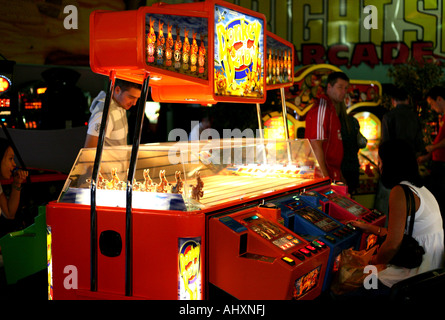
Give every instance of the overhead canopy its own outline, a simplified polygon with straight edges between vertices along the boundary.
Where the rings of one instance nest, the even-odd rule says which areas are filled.
[[[218,102],[264,103],[266,99],[266,21],[264,15],[223,1],[211,0],[208,1],[170,5],[159,2],[150,7],[142,7],[136,10],[114,12],[108,11],[94,11],[90,17],[90,64],[93,71],[108,76],[113,70],[117,78],[142,83],[145,74],[149,73],[153,100],[160,102],[168,102],[214,104]]]

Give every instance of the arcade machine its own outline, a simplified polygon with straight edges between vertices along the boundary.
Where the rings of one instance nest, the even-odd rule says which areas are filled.
[[[88,103],[86,98],[81,89],[76,84],[81,75],[77,71],[67,68],[55,67],[47,69],[41,73],[43,81],[35,81],[27,83],[18,90],[20,116],[26,129],[41,129],[45,130],[54,129],[69,129],[73,127],[85,126],[85,124],[88,120]]]
[[[354,116],[359,122],[362,134],[367,138],[368,142],[366,148],[360,150],[359,155],[359,159],[361,172],[357,194],[353,196],[359,202],[364,204],[369,208],[373,207],[374,199],[373,198],[376,193],[379,179],[378,160],[378,149],[381,139],[381,120],[376,114],[369,111],[360,111],[354,114]]]
[[[24,126],[27,129],[36,129],[41,128],[41,120],[43,116],[42,95],[46,92],[47,88],[46,84],[42,81],[35,81],[22,86],[18,91],[19,105],[20,114],[23,120]]]
[[[27,179],[22,185],[19,207],[14,219],[7,219],[0,213],[0,245],[6,280],[6,285],[11,285],[22,279],[46,268],[45,250],[46,244],[46,222],[44,210],[40,210],[39,206],[57,198],[57,193],[62,187],[67,175],[56,171],[26,167],[12,137],[14,136],[8,128],[15,128],[17,124],[15,119],[17,115],[17,101],[12,89],[13,83],[12,78],[15,61],[0,61],[0,118],[1,124],[0,137],[7,139],[14,151],[17,165],[21,168],[29,172]],[[13,178],[0,180],[3,193],[9,198],[12,187]]]
[[[27,168],[21,156],[21,149],[15,144],[19,140],[20,130],[15,129],[20,126],[18,120],[19,114],[18,109],[17,89],[14,89],[13,77],[15,62],[7,60],[0,60],[0,122],[1,126],[0,133],[0,137],[8,140],[15,153],[15,161],[18,167],[29,171],[28,178],[21,192],[21,196],[20,205],[15,220],[9,220],[0,215],[0,237],[9,232],[21,229],[33,223],[35,218],[38,214],[38,206],[46,203],[57,198],[57,194],[60,192],[67,175],[57,171],[38,168]],[[13,179],[0,180],[4,193],[9,197]]]
[[[234,210],[212,216],[209,221],[209,246],[208,250],[209,266],[209,283],[239,299],[312,299],[320,295],[327,268],[330,249],[320,240],[307,241],[282,225],[278,209],[272,209],[258,204],[248,209],[239,211]],[[295,148],[295,143],[301,143],[302,140],[289,140],[288,129],[284,122],[285,115],[274,120],[281,121],[280,132],[271,133],[267,131],[267,124],[264,134],[264,138],[280,139],[280,143],[276,145],[278,151],[288,163],[285,170],[269,171],[253,166],[238,165],[224,169],[241,175],[254,177],[259,174],[269,178],[268,183],[272,183],[277,176],[296,176],[312,175],[311,170],[307,171],[300,165],[295,167],[295,161],[302,163],[307,162],[299,156],[304,153],[313,157],[309,142],[305,140],[306,145]],[[284,99],[284,88],[293,84],[293,45],[268,32],[267,37],[268,58],[266,62],[266,90],[279,89]],[[259,124],[261,129],[261,122],[259,106],[257,106]],[[286,108],[283,102],[283,114],[286,115]]]
[[[209,224],[210,251],[209,262],[211,267],[209,273],[210,282],[226,292],[239,299],[286,300],[292,299],[301,300],[310,300],[316,298],[321,292],[325,275],[327,271],[327,263],[330,250],[324,243],[316,240],[309,242],[276,222],[267,211],[269,208],[257,207],[243,210],[220,217],[216,216],[211,218]]]
[[[347,192],[347,186],[333,184],[331,185],[318,188],[302,193],[301,196],[302,200],[311,206],[317,208],[343,224],[347,224],[349,221],[360,220],[378,226],[385,226],[386,216],[383,214],[376,210],[371,210],[366,208],[350,198]],[[363,234],[360,240],[358,249],[370,249],[376,242],[378,238],[374,235],[369,235]]]
[[[218,102],[263,103],[266,95],[264,70],[265,16],[222,1],[213,1],[172,5],[159,3],[152,6],[121,12],[94,11],[90,17],[90,56],[92,70],[110,77],[97,149],[84,149],[80,151],[58,200],[47,204],[50,267],[49,290],[52,299],[203,299],[206,295],[207,246],[206,225],[207,216],[258,201],[263,195],[295,190],[327,180],[318,175],[317,163],[306,140],[294,141],[284,149],[278,142],[253,139],[233,139],[139,145],[144,105],[150,83],[153,99],[158,102],[181,102],[213,104]],[[115,78],[142,83],[132,146],[104,147],[103,142],[108,110]],[[246,175],[237,172],[240,167],[253,169]],[[295,152],[295,162],[289,164],[288,155]]]
[[[341,252],[346,249],[358,249],[361,233],[356,228],[349,224],[343,224],[318,209],[308,205],[299,194],[296,194],[269,200],[268,203],[275,206],[280,209],[283,225],[308,241],[314,243],[322,243],[330,248],[329,259],[327,263],[327,269],[323,283],[323,291],[329,288],[334,275],[338,270]]]
[[[6,126],[11,127],[15,125],[15,118],[14,120],[16,105],[16,99],[14,98],[13,87],[13,73],[15,62],[7,60],[0,60],[0,119],[2,126]]]
[[[351,82],[347,104],[347,112],[355,117],[358,121],[360,125],[360,131],[365,136],[368,141],[367,146],[359,151],[360,172],[359,185],[356,192],[352,198],[368,208],[373,208],[379,177],[377,161],[378,157],[378,147],[380,142],[381,130],[381,123],[380,119],[383,115],[384,109],[381,104],[382,88],[381,84],[376,81],[355,80]]]

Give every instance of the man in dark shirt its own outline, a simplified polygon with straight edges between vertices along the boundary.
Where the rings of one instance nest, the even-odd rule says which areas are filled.
[[[382,125],[382,143],[388,140],[399,139],[406,140],[411,145],[418,156],[423,153],[424,153],[425,149],[421,124],[418,117],[413,108],[409,103],[408,95],[405,89],[395,87],[391,93],[393,108],[383,116]]]
[[[408,93],[404,89],[393,86],[389,94],[391,97],[393,108],[384,115],[382,120],[381,143],[390,140],[399,139],[406,140],[412,147],[416,155],[419,156],[425,152],[425,145],[423,139],[422,127],[418,117],[413,108],[409,103]],[[389,194],[390,190],[384,187],[382,183],[379,180],[375,203],[375,208],[379,211],[386,214],[388,213]]]

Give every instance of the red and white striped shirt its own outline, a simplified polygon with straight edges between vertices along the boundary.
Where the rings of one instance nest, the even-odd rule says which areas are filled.
[[[323,149],[325,157],[325,162],[331,179],[339,181],[341,177],[341,164],[343,157],[343,145],[341,135],[341,124],[336,112],[336,110],[330,99],[325,95],[321,95],[307,114],[306,119],[305,138],[312,140],[323,140]]]

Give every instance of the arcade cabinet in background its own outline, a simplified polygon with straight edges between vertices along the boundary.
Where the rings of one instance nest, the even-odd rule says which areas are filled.
[[[47,86],[45,82],[39,80],[35,81],[29,82],[21,86],[18,90],[18,102],[20,117],[22,121],[18,124],[17,128],[22,129],[36,129],[41,128],[41,121],[43,117],[42,96],[47,91]]]
[[[15,62],[7,60],[0,60],[0,120],[2,124],[12,128],[16,123],[15,119],[17,107],[16,98],[15,100],[13,85],[13,73]]]
[[[87,100],[80,88],[75,85],[81,76],[76,70],[65,68],[51,68],[42,72],[42,76],[47,86],[47,90],[41,95],[42,109],[42,117],[40,121],[40,129],[68,129],[74,127],[84,126],[88,122],[89,113]]]

